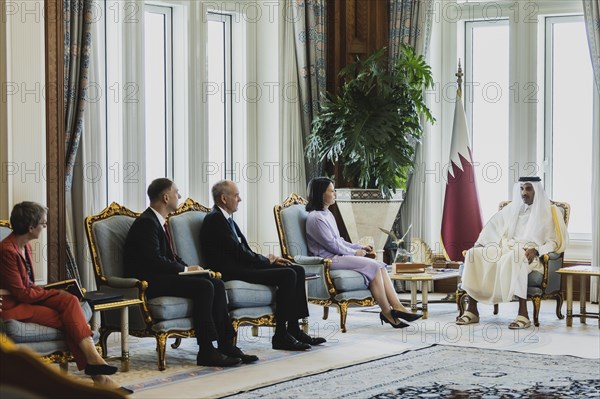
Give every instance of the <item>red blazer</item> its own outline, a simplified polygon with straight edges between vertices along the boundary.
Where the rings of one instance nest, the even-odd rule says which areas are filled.
[[[25,259],[16,242],[14,232],[0,242],[0,288],[8,290],[11,295],[3,295],[2,311],[0,315],[3,319],[7,319],[25,320],[33,316],[32,304],[46,299],[53,296],[60,294],[58,290],[47,290],[30,282],[27,273]],[[32,259],[31,246],[27,243],[26,251],[30,260]]]

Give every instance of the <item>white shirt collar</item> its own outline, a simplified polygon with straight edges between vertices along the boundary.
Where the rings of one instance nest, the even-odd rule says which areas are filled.
[[[157,211],[153,208],[151,207],[149,208],[153,211],[157,218],[161,226],[165,226],[164,225],[166,222],[163,216]]]
[[[225,210],[222,207],[218,206],[217,206],[223,214],[226,219],[228,219],[233,216],[230,214]]]

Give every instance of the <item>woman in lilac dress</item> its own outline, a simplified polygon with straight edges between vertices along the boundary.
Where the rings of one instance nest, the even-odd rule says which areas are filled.
[[[337,269],[354,270],[363,275],[372,295],[381,308],[380,319],[382,323],[388,323],[395,328],[402,328],[409,325],[398,319],[409,321],[417,320],[421,315],[411,313],[400,303],[384,263],[365,256],[373,253],[373,247],[350,243],[346,241],[341,237],[333,215],[327,208],[335,202],[335,191],[333,181],[325,177],[319,177],[312,180],[309,184],[309,198],[306,209],[309,213],[306,223],[306,230],[309,255],[332,259],[331,269]]]

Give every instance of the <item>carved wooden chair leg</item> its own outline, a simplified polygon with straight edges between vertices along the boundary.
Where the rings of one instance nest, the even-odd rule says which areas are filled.
[[[69,364],[68,362],[68,358],[65,356],[60,360],[59,367],[62,372],[67,373],[68,373],[68,368]]]
[[[539,315],[541,304],[541,297],[539,296],[535,296],[531,298],[533,303],[533,307],[534,325],[539,328]]]
[[[99,339],[99,343],[101,348],[101,353],[102,357],[106,357],[107,355],[107,340],[112,331],[105,330],[101,330]]]
[[[340,303],[338,304],[340,316],[340,327],[343,334],[347,331],[346,328],[346,322],[348,306],[347,303]]]
[[[555,297],[557,302],[556,313],[557,317],[560,319],[564,319],[564,315],[562,313],[563,298],[561,293],[557,293]]]
[[[180,345],[182,341],[183,340],[179,337],[176,337],[174,343],[170,346],[174,349],[177,349]]]
[[[323,309],[323,320],[327,320],[329,315],[329,308],[328,306],[324,306]]]
[[[162,334],[158,334],[156,337],[157,342],[158,360],[158,369],[161,371],[166,369],[166,347],[167,335],[163,333]]]

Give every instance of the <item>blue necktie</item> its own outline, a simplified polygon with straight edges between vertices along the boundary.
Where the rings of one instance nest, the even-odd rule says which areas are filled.
[[[238,237],[236,229],[235,230],[235,225],[232,217],[229,217],[228,219],[230,226],[231,229],[236,237]]]

